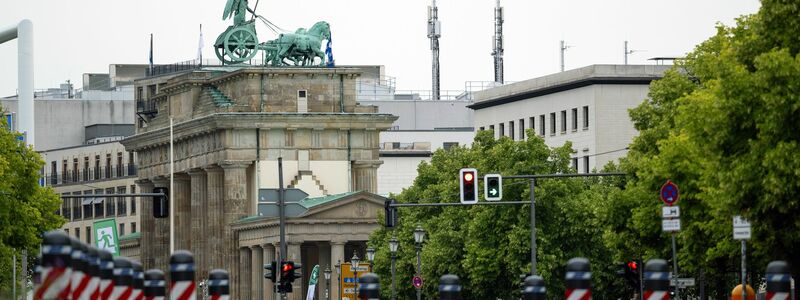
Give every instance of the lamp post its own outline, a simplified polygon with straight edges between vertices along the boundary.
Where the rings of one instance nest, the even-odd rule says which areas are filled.
[[[422,245],[424,241],[425,235],[425,231],[419,224],[414,231],[414,238],[416,247],[417,263],[417,275],[415,276],[421,277],[421,262],[420,253]],[[421,289],[418,287],[416,287],[417,296],[417,300],[421,300]]]
[[[396,253],[398,249],[399,244],[397,239],[395,238],[397,237],[392,237],[389,241],[389,248],[391,255],[391,283],[392,281],[391,290],[391,299],[394,300],[396,299],[395,290],[395,265]]]
[[[354,250],[354,254],[352,258],[351,259],[351,266],[354,273],[355,295],[355,299],[358,299],[358,274],[357,276],[359,263],[360,262],[356,250]]]
[[[338,299],[341,299],[341,280],[340,276],[341,272],[341,261],[339,260],[337,260],[337,262],[335,266],[337,277],[337,285],[339,288],[338,292],[337,290]]]
[[[326,300],[330,300],[330,293],[329,295],[330,286],[331,270],[329,265],[328,265],[323,272],[326,281],[326,285],[325,296]]]
[[[372,272],[373,267],[372,266],[374,259],[375,253],[375,249],[371,247],[366,249],[367,260],[368,260],[370,264],[369,267],[369,272]]]

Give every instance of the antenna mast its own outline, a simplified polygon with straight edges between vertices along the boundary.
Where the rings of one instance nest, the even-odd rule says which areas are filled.
[[[493,50],[492,55],[494,58],[494,81],[502,84],[504,81],[503,77],[504,73],[503,56],[504,49],[503,28],[504,17],[503,14],[503,9],[500,5],[500,0],[496,0],[496,7],[494,11],[495,21],[495,33],[493,37]]]
[[[572,47],[573,46],[566,45],[564,40],[561,40],[560,43],[560,71],[563,72],[565,68],[565,52],[567,49]]]
[[[439,53],[439,37],[441,37],[441,27],[438,18],[438,8],[436,5],[436,0],[432,0],[432,6],[428,6],[428,37],[431,43],[432,57],[432,100],[440,100],[440,76]]]

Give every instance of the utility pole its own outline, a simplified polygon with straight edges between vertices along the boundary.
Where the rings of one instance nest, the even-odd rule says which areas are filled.
[[[279,269],[283,266],[283,262],[287,261],[286,260],[287,254],[287,248],[285,236],[285,229],[286,225],[285,214],[285,192],[283,180],[283,176],[282,157],[278,157],[279,194],[278,192],[279,198],[279,217],[280,251],[279,255],[280,255]],[[281,299],[287,299],[286,291],[281,291]],[[280,275],[278,282],[282,282],[283,278],[282,279]],[[283,272],[278,271],[279,275]]]
[[[431,100],[440,100],[440,76],[439,53],[439,39],[441,36],[441,27],[440,22],[438,19],[438,8],[436,4],[436,0],[432,0],[432,6],[428,6],[428,37],[430,40],[430,47],[432,51],[432,91]]]
[[[505,81],[503,77],[504,73],[503,57],[504,47],[503,28],[504,18],[503,9],[500,5],[500,0],[496,0],[496,6],[494,11],[495,23],[495,33],[493,37],[493,50],[492,55],[494,58],[494,81],[501,84]]]
[[[560,43],[560,70],[562,73],[565,69],[565,52],[567,49],[573,47],[571,46],[566,45],[564,40],[561,40]]]

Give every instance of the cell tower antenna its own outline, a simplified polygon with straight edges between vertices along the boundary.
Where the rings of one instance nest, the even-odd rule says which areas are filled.
[[[574,47],[570,45],[566,45],[564,40],[561,40],[560,43],[560,70],[562,73],[565,69],[565,53],[567,49],[572,47]]]
[[[639,50],[629,49],[628,46],[628,40],[624,41],[624,65],[628,65],[628,56],[629,54],[633,54],[635,52],[642,52],[647,50]]]
[[[494,24],[495,30],[493,38],[493,50],[492,55],[494,58],[494,81],[502,84],[504,81],[503,77],[504,73],[504,65],[503,61],[504,45],[503,28],[504,18],[503,7],[500,6],[500,0],[496,0],[496,6],[494,12],[495,22]]]
[[[439,53],[439,39],[441,36],[441,24],[438,18],[438,8],[436,5],[436,0],[432,0],[432,5],[428,7],[428,37],[430,40],[430,45],[432,52],[432,100],[440,100],[440,76]]]

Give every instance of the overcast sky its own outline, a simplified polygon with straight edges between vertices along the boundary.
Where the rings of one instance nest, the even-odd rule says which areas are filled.
[[[736,17],[756,12],[759,6],[757,0],[501,0],[506,12],[505,33],[505,80],[519,81],[559,71],[559,41],[563,39],[571,46],[566,55],[566,69],[595,64],[621,64],[623,60],[623,41],[628,40],[630,49],[645,50],[629,55],[629,64],[652,64],[647,58],[659,56],[680,56],[713,34],[717,22],[732,26]],[[33,21],[35,40],[35,89],[54,87],[70,78],[79,88],[82,73],[108,73],[108,64],[147,63],[150,33],[154,34],[155,64],[192,60],[196,57],[200,23],[205,37],[204,58],[215,58],[212,46],[215,39],[233,21],[220,19],[226,0],[81,0],[77,1],[33,0],[14,1],[2,0],[0,4],[0,28],[11,26],[26,18]],[[396,77],[398,89],[430,90],[431,59],[426,30],[428,0],[261,0],[256,12],[287,30],[310,26],[317,21],[326,20],[331,24],[334,56],[338,65],[359,64],[385,65],[387,75]],[[489,81],[493,79],[491,48],[492,44],[494,0],[438,0],[439,16],[442,23],[441,52],[441,72],[442,90],[463,90],[465,81]],[[0,44],[0,96],[15,95],[17,84],[16,41]],[[274,34],[261,25],[257,29],[261,41],[275,38]]]

